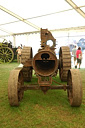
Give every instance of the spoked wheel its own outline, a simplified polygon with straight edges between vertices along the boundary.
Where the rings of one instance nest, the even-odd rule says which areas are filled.
[[[23,74],[21,70],[22,69],[17,68],[13,70],[12,70],[10,74],[10,76],[8,82],[8,96],[9,102],[11,106],[18,106],[20,101],[22,100],[24,92],[21,88],[23,84]]]
[[[3,47],[1,48],[0,49],[0,63],[9,63],[13,60],[14,56],[14,54],[11,48],[7,47]]]
[[[81,77],[78,69],[70,69],[68,72],[67,85],[69,85],[70,88],[67,90],[68,96],[69,101],[71,106],[80,106],[82,101],[82,90]]]
[[[69,69],[71,69],[71,58],[70,51],[69,47],[65,46],[61,47],[60,46],[59,57],[59,74],[61,81],[67,81],[67,74]]]
[[[24,47],[22,50],[21,62],[23,65],[27,62],[26,61],[30,60],[30,58],[31,60],[33,56],[32,53],[32,48],[30,47]],[[27,82],[31,81],[32,77],[32,68],[31,67],[27,67],[23,66],[23,70],[22,68],[23,73],[24,81],[29,81]]]

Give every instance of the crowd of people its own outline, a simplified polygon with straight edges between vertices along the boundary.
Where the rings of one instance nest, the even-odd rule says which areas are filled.
[[[80,67],[82,59],[82,54],[81,47],[78,47],[78,49],[76,49],[76,45],[72,50],[72,54],[74,57],[74,62],[75,68],[79,68],[80,70]],[[77,61],[77,62],[76,63],[76,61]]]

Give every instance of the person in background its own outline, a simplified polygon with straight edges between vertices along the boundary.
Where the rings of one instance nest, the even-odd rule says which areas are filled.
[[[74,57],[74,64],[75,66],[76,58],[76,49],[77,51],[76,47],[76,45],[72,50],[72,54]]]
[[[21,63],[21,50],[22,50],[20,46],[19,45],[17,51],[16,49],[17,55],[17,62],[20,63]]]
[[[22,44],[20,44],[21,46],[21,50],[23,48]]]
[[[77,68],[77,67],[79,63],[79,70],[80,68],[82,57],[82,53],[81,48],[80,46],[76,52],[77,64],[75,68]]]

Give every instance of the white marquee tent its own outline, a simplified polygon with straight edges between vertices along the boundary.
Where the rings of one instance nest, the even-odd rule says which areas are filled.
[[[51,31],[56,39],[62,43],[61,39],[64,37],[63,41],[64,40],[70,40],[65,37],[77,36],[76,37],[81,36],[79,35],[85,36],[85,0],[0,0],[0,39],[2,39],[4,38],[12,41],[14,46],[18,46],[21,42],[24,45],[30,45],[35,47],[37,42],[38,42],[37,46],[41,45],[40,44],[40,28],[46,28]]]

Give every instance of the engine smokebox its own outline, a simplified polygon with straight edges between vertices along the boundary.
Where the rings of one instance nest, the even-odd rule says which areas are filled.
[[[36,73],[41,76],[48,76],[53,75],[58,68],[58,61],[56,56],[53,52],[44,50],[42,50],[36,54],[33,59],[33,67]]]

